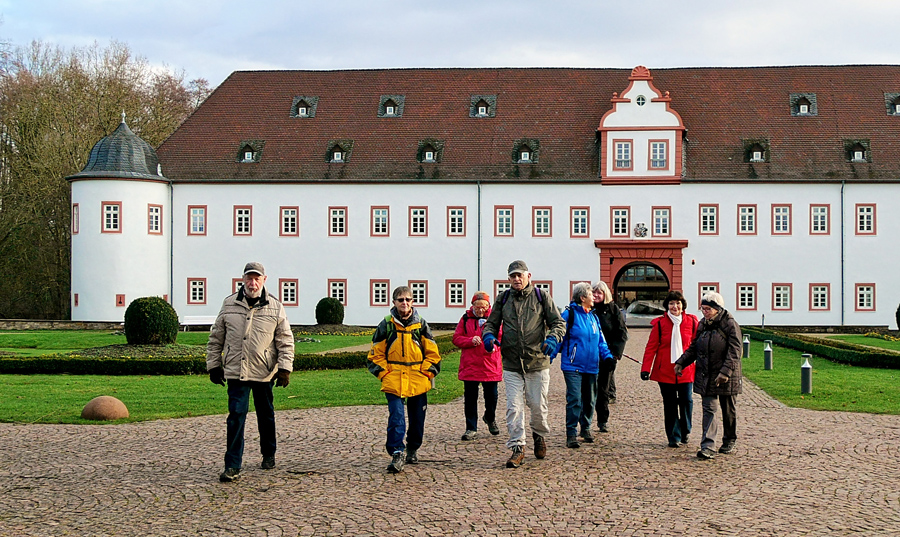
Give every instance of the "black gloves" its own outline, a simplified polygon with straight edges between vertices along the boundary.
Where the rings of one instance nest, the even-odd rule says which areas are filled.
[[[217,384],[224,386],[226,385],[224,368],[220,366],[208,371],[210,380],[212,383]]]
[[[650,372],[646,371],[642,371],[640,374],[640,377],[642,381],[646,381],[650,379]]]
[[[275,385],[279,387],[287,387],[289,384],[290,371],[283,369],[279,369],[276,375],[276,381]]]

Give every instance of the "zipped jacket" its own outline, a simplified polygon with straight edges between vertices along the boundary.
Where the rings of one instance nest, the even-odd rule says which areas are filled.
[[[491,382],[498,382],[502,380],[502,367],[499,345],[489,354],[484,348],[483,344],[473,344],[474,336],[482,337],[482,327],[490,313],[490,309],[487,310],[485,318],[477,318],[470,307],[460,320],[455,330],[452,341],[455,346],[461,349],[458,379],[464,381]]]
[[[259,299],[253,308],[248,304],[242,289],[225,299],[211,330],[207,346],[207,371],[222,366],[227,379],[256,382],[270,382],[279,368],[292,372],[294,355],[294,339],[283,305],[263,288]]]
[[[611,360],[615,359],[606,343],[597,317],[590,311],[585,311],[583,306],[573,302],[562,312],[562,317],[566,323],[567,330],[560,349],[560,366],[562,371],[573,371],[590,374],[598,374],[600,360]]]
[[[547,292],[541,291],[541,301],[535,296],[533,283],[529,282],[521,291],[510,290],[505,303],[503,301],[504,291],[498,295],[482,331],[483,335],[491,334],[499,338],[501,323],[503,328],[501,350],[503,370],[524,373],[544,370],[550,368],[550,359],[541,351],[541,345],[548,336],[552,336],[560,343],[565,333],[565,324],[555,303]]]
[[[592,311],[599,318],[602,331],[608,347],[617,360],[621,358],[624,353],[625,348],[628,337],[628,331],[624,314],[616,303],[611,302],[609,303],[599,303],[595,304]]]
[[[703,319],[700,323],[697,335],[691,345],[677,361],[683,367],[696,362],[695,379],[692,391],[703,396],[734,395],[742,393],[742,335],[739,325],[728,311],[722,310],[711,320]],[[719,372],[729,377],[729,381],[719,386],[714,385]]]
[[[641,371],[650,373],[650,380],[662,383],[673,384],[684,384],[694,382],[695,366],[692,364],[684,368],[680,377],[676,377],[671,359],[671,348],[674,324],[667,314],[651,320],[651,329],[645,349]],[[698,329],[699,322],[697,317],[691,314],[682,313],[682,321],[680,325],[680,334],[683,350],[688,349],[694,339]]]
[[[367,357],[367,369],[381,381],[381,391],[401,397],[409,397],[419,395],[431,390],[431,380],[439,373],[441,357],[429,327],[414,308],[410,317],[405,320],[399,318],[396,308],[392,308],[390,320],[382,319],[375,331],[372,346]]]

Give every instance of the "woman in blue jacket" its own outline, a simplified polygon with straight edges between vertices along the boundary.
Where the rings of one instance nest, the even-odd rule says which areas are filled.
[[[596,386],[600,360],[615,360],[606,344],[597,318],[591,311],[594,302],[591,284],[582,282],[574,286],[572,302],[562,315],[566,322],[567,330],[561,346],[561,367],[566,383],[566,422],[567,448],[580,448],[577,436],[579,424],[582,438],[587,444],[594,441],[590,428],[597,396]]]

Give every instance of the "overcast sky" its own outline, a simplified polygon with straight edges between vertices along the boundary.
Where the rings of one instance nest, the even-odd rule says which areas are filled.
[[[205,78],[215,87],[234,70],[426,67],[647,67],[881,64],[900,64],[900,49],[896,37],[896,0],[740,0],[640,0],[629,2],[602,0],[391,0],[316,0],[0,0],[0,38],[17,46],[37,40],[69,47],[119,41],[127,44],[135,54],[193,78]]]

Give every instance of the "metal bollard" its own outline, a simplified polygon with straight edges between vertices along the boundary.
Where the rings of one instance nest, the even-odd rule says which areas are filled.
[[[749,356],[749,352],[750,342],[749,336],[745,335],[743,341],[743,351],[742,358],[746,358]]]
[[[773,370],[773,351],[771,346],[771,342],[767,340],[765,344],[764,353],[764,370]]]
[[[811,354],[803,354],[800,356],[806,360],[801,367],[801,394],[810,394],[812,391],[812,367],[809,361],[811,357]]]

